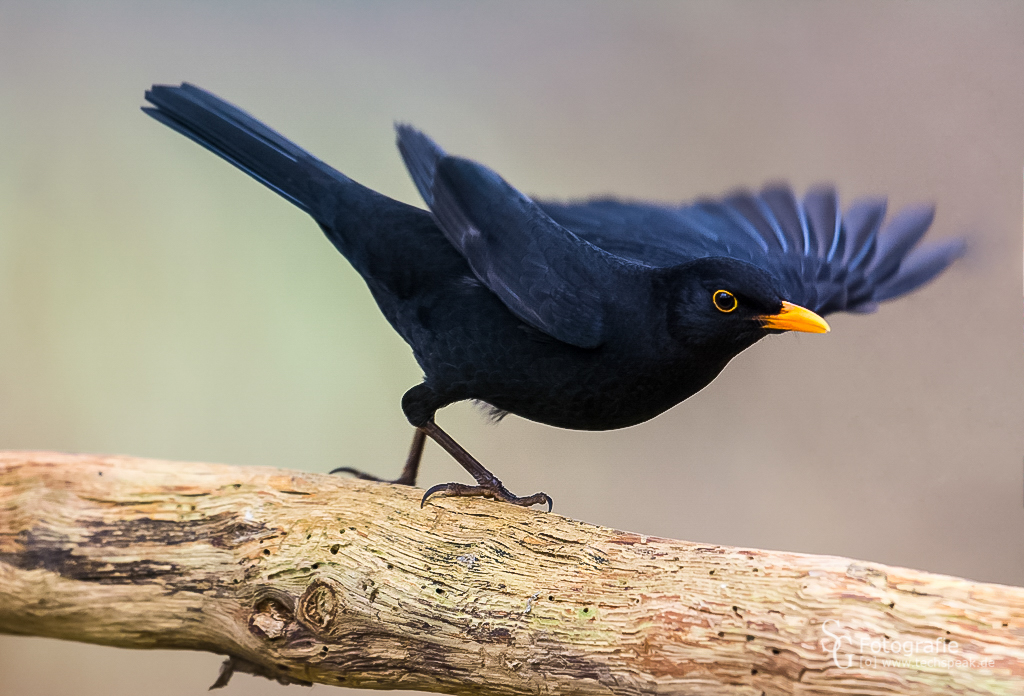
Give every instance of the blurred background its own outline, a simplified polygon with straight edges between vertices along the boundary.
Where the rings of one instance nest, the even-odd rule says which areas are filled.
[[[288,467],[323,472],[345,464],[397,476],[412,433],[399,408],[401,394],[421,378],[410,351],[383,319],[359,277],[302,212],[243,174],[138,111],[150,83],[192,81],[241,106],[362,183],[401,200],[421,205],[392,141],[396,119],[421,127],[449,151],[483,161],[530,195],[564,199],[606,194],[673,203],[785,178],[801,191],[818,182],[836,182],[844,198],[887,194],[891,209],[926,200],[939,206],[930,239],[967,235],[970,254],[932,285],[869,316],[831,316],[832,334],[774,336],[741,355],[709,389],[651,422],[615,433],[570,433],[510,417],[496,427],[466,403],[441,411],[438,422],[518,493],[550,492],[557,513],[616,528],[696,541],[849,556],[994,582],[1024,585],[1024,358],[1021,331],[1021,196],[1024,141],[1024,4],[916,2],[645,3],[295,2],[3,2],[0,6],[0,448],[75,451]],[[0,694],[201,694],[215,680],[220,657],[200,653],[144,652],[0,636]],[[465,473],[429,443],[420,484],[466,479]],[[241,675],[224,694],[278,694],[289,688]]]

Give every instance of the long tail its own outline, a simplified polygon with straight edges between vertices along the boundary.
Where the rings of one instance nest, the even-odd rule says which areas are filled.
[[[464,260],[446,240],[428,212],[395,200],[359,184],[318,159],[240,109],[193,85],[185,83],[179,86],[156,85],[145,94],[152,107],[142,107],[145,113],[228,161],[311,215],[331,242],[366,280],[383,311],[393,324],[397,298],[407,298],[416,291],[428,292],[435,286],[469,273]]]
[[[178,86],[154,85],[144,96],[154,106],[141,108],[145,113],[233,164],[284,197],[309,214],[321,224],[332,224],[338,188],[362,187],[246,113],[206,91],[187,83]]]

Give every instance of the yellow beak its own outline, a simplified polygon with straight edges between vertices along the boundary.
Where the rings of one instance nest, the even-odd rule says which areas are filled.
[[[760,320],[765,328],[780,330],[797,331],[813,333],[826,333],[830,332],[830,327],[824,319],[815,313],[803,307],[783,301],[781,310],[778,314],[761,316]]]

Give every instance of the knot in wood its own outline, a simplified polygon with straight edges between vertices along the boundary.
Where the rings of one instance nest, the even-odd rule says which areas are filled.
[[[289,622],[293,620],[292,612],[275,599],[267,598],[258,602],[250,618],[249,625],[250,632],[263,636],[270,640],[281,638],[285,633]]]
[[[337,617],[344,611],[344,605],[339,594],[330,583],[322,579],[318,579],[310,584],[299,599],[296,613],[299,620],[311,630],[318,634],[330,633],[332,628],[336,623]]]

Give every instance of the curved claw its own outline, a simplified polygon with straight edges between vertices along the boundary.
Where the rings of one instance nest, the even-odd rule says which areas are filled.
[[[424,494],[421,500],[421,509],[424,507],[427,500],[430,496],[443,490],[447,490],[450,484],[438,484],[428,489]]]
[[[547,504],[547,512],[550,513],[553,507],[553,500],[545,493],[541,492],[525,497],[519,497],[511,496],[506,502],[525,507],[530,507],[534,505],[543,504]]]

